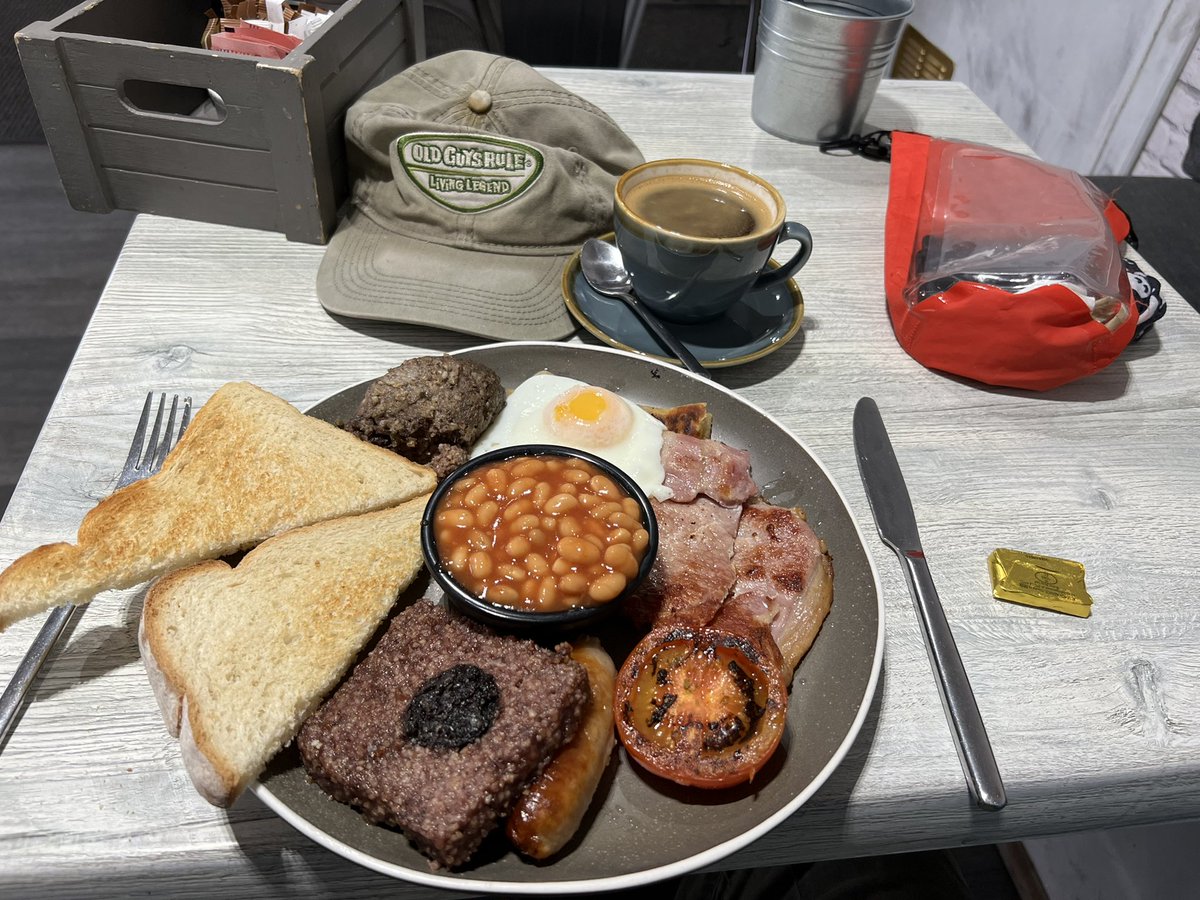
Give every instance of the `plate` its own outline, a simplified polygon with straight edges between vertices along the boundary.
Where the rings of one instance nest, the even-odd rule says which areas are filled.
[[[766,498],[781,506],[803,506],[814,529],[827,543],[836,571],[833,607],[818,637],[793,677],[786,736],[771,763],[748,787],[717,792],[684,789],[644,773],[618,748],[578,836],[552,862],[531,863],[510,850],[500,834],[489,839],[469,866],[458,872],[434,871],[399,831],[369,824],[350,807],[334,801],[307,779],[293,747],[280,752],[252,789],[264,803],[313,841],[367,868],[416,883],[469,892],[552,894],[623,889],[679,875],[712,863],[754,841],[798,809],[822,785],[844,757],[860,729],[876,686],[882,658],[883,624],[880,585],[861,532],[828,472],[801,442],[772,417],[724,387],[677,368],[620,351],[556,343],[516,342],[468,349],[455,353],[493,368],[509,388],[544,368],[612,389],[635,402],[659,407],[706,401],[713,416],[713,437],[751,450],[753,472]],[[350,418],[370,381],[337,392],[308,411],[328,421]],[[419,586],[404,598],[413,601],[420,593]]]
[[[788,279],[785,283],[750,292],[744,299],[714,319],[694,324],[669,323],[671,329],[707,369],[741,365],[758,359],[787,344],[800,329],[804,308],[803,298],[794,279]],[[588,283],[580,268],[580,251],[576,251],[564,268],[562,282],[564,301],[570,314],[592,335],[608,345],[665,362],[671,362],[657,341],[621,300],[601,294]],[[612,242],[610,233],[601,239]],[[772,260],[771,267],[779,265]]]

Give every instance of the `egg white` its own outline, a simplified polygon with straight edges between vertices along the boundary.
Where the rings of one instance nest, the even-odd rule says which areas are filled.
[[[616,401],[627,404],[633,414],[630,430],[623,438],[607,446],[591,446],[584,440],[570,440],[550,431],[545,424],[545,411],[553,406],[558,397],[573,387],[588,386],[585,382],[540,371],[518,385],[509,396],[500,414],[475,445],[473,452],[474,456],[500,448],[529,443],[555,444],[592,453],[623,470],[651,498],[661,500],[671,499],[672,490],[664,485],[665,472],[661,459],[661,448],[664,425],[635,404],[613,395]]]

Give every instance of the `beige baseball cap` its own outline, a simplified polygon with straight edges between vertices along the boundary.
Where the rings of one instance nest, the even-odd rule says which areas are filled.
[[[343,316],[429,325],[499,339],[559,339],[574,331],[559,290],[564,264],[586,239],[611,229],[613,187],[618,176],[644,159],[634,143],[603,111],[516,60],[473,51],[457,51],[416,64],[361,96],[347,111],[345,131],[353,194],[348,210],[330,242],[317,274],[317,296],[326,310]]]

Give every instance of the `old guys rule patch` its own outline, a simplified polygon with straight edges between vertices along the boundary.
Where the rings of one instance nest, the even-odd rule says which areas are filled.
[[[394,161],[418,188],[439,204],[455,212],[474,213],[496,208],[516,198],[536,181],[543,169],[543,155],[531,146],[512,140],[489,136],[460,134],[416,133],[402,136],[396,140]]]

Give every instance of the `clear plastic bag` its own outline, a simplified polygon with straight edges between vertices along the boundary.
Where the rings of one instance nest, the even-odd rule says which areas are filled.
[[[1088,307],[1094,319],[1112,329],[1119,326],[1130,314],[1120,247],[1104,216],[1109,198],[1089,181],[1072,171],[990,147],[952,142],[928,158],[926,202],[922,204],[911,271],[904,291],[910,307],[963,282],[981,283],[1017,295],[1050,285],[1062,285],[1074,292]]]
[[[885,242],[885,282],[888,309],[898,341],[909,354],[927,367],[996,385],[1046,391],[1109,366],[1131,340],[1137,324],[1133,295],[1121,258],[1121,246],[1130,229],[1127,218],[1106,196],[1077,173],[994,148],[938,139],[915,133],[895,131],[891,135],[891,170]]]

